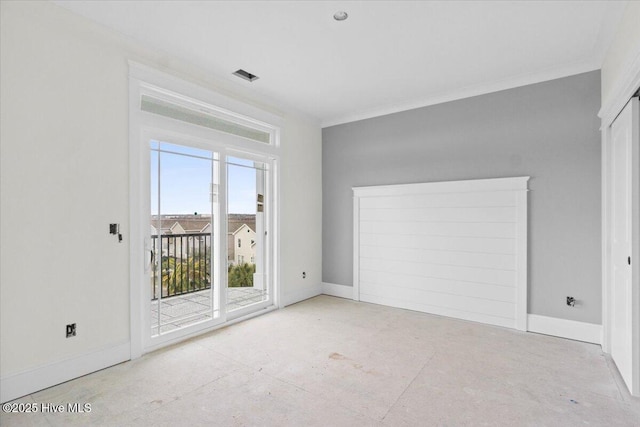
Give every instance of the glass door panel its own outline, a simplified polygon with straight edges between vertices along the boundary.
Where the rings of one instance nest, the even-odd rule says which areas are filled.
[[[265,256],[267,234],[266,229],[266,199],[267,164],[237,157],[227,157],[227,228],[228,232],[227,245],[227,289],[226,312],[244,312],[257,309],[272,300]]]
[[[220,316],[219,298],[218,249],[217,239],[219,227],[216,222],[218,205],[217,201],[218,153],[187,146],[152,140],[150,144],[150,233],[149,237],[152,260],[149,276],[150,284],[150,325],[152,338],[178,331],[193,325],[209,321]]]

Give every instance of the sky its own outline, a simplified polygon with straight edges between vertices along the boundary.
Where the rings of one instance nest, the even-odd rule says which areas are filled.
[[[197,214],[211,215],[211,204],[209,200],[209,188],[217,161],[213,159],[212,152],[189,147],[152,141],[150,157],[151,215],[158,214],[158,160],[160,160],[160,214]],[[228,184],[229,189],[228,212],[235,213],[256,214],[256,173],[264,173],[249,166],[253,166],[253,162],[237,158],[227,158]],[[161,152],[157,151],[160,146]]]

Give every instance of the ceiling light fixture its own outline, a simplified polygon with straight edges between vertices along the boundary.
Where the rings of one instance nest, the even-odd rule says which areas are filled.
[[[347,19],[348,18],[348,14],[344,11],[336,11],[338,12],[334,13],[333,18],[337,21],[343,21]]]

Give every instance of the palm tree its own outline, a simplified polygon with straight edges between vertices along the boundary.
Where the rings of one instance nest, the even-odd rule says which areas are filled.
[[[256,270],[255,264],[243,263],[242,264],[230,266],[228,272],[228,287],[253,287],[253,276]]]
[[[176,257],[163,257],[162,264],[162,281],[163,295],[170,296],[206,289],[210,287],[211,283],[210,276],[211,272],[209,256],[205,257],[201,254],[195,253],[187,259],[180,259]]]

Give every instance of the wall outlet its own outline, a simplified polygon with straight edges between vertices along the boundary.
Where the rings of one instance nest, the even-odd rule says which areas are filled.
[[[566,299],[566,305],[572,307],[574,307],[576,303],[576,302],[575,298],[571,296],[567,296]]]
[[[306,272],[302,272],[302,278],[305,279],[306,277]]]
[[[66,338],[68,338],[76,336],[76,323],[71,323],[73,324],[67,324],[66,327]]]

